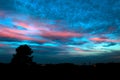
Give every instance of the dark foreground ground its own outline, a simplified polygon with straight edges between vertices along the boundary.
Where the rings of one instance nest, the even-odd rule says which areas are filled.
[[[54,80],[52,79],[57,80],[106,80],[104,79],[110,80],[108,79],[116,80],[120,80],[120,63],[112,63],[102,64],[98,63],[100,64],[90,65],[82,65],[80,66],[72,64],[67,63],[63,64],[53,64],[55,65],[49,64],[43,65],[39,64],[35,64],[30,66],[17,65],[3,64],[1,62],[0,67],[0,80],[10,79],[10,80],[14,79],[19,80],[19,79],[23,80],[27,79],[27,80],[31,79],[36,80]]]

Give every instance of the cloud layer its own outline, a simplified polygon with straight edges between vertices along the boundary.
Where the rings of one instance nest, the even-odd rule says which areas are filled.
[[[62,61],[63,62],[68,60],[70,63],[69,59],[73,59],[74,57],[75,62],[79,58],[84,58],[83,62],[87,62],[89,57],[92,57],[90,58],[94,63],[93,58],[93,56],[97,58],[97,57],[105,55],[108,55],[107,58],[109,62],[109,55],[107,54],[111,53],[119,55],[119,53],[115,53],[115,51],[120,51],[119,46],[120,48],[120,17],[119,12],[120,14],[120,10],[119,3],[120,5],[120,0],[106,0],[101,2],[101,0],[79,0],[81,1],[75,0],[42,0],[37,0],[33,1],[29,0],[8,0],[8,2],[1,0],[0,3],[5,5],[0,5],[0,55],[9,54],[4,50],[8,49],[10,54],[14,54],[15,48],[22,44],[28,44],[34,51],[34,55],[37,56],[35,59],[36,62],[41,62],[39,58],[45,59],[46,61],[42,62],[47,62],[50,58],[52,63],[54,63],[54,59],[59,59],[58,62]],[[75,61],[75,57],[77,57],[77,58]],[[97,60],[100,61],[100,59]]]

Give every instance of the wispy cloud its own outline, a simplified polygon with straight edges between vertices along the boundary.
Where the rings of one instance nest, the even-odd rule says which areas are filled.
[[[117,40],[105,38],[93,37],[95,38],[90,38],[91,41],[98,42],[120,42],[120,40]]]
[[[40,54],[41,56],[44,54],[53,56],[64,55],[66,54],[72,56],[74,55],[79,57],[84,55],[91,56],[105,55],[105,54],[109,56],[107,53],[113,50],[119,50],[120,44],[119,46],[120,40],[120,17],[119,13],[120,11],[119,7],[120,1],[118,0],[106,0],[101,2],[101,0],[77,0],[79,1],[73,0],[56,0],[54,1],[48,0],[46,4],[46,0],[36,0],[32,2],[29,0],[8,0],[7,2],[4,0],[0,0],[1,5],[0,6],[0,45],[1,49],[0,50],[3,54],[6,53],[4,47],[6,47],[12,50],[21,44],[28,44],[32,47],[35,52],[35,56],[36,55]]]

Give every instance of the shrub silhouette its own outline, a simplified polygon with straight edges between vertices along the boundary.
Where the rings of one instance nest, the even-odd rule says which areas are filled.
[[[32,57],[34,57],[30,55],[33,53],[33,52],[31,48],[27,45],[21,45],[17,48],[16,49],[16,53],[17,54],[13,55],[13,60],[12,58],[11,64],[17,64],[20,65],[18,64],[23,65],[30,65],[34,62],[32,62]]]

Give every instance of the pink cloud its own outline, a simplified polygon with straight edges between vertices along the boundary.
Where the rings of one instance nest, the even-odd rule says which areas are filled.
[[[75,51],[85,52],[85,51],[79,48],[74,48]]]
[[[13,33],[6,32],[2,32],[0,31],[1,32],[0,37],[4,37],[17,39],[22,40],[30,40],[39,42],[43,43],[48,41],[46,40],[41,40],[33,38],[26,36]]]
[[[44,43],[42,42],[48,42],[46,41],[50,42],[47,40],[48,37],[48,39],[52,38],[54,39],[58,38],[60,39],[64,38],[79,37],[80,37],[84,35],[79,33],[67,31],[57,31],[59,30],[58,27],[58,26],[47,24],[48,23],[38,22],[37,21],[35,22],[36,21],[30,22],[32,21],[31,19],[27,21],[17,20],[19,19],[13,19],[13,23],[12,24],[16,27],[12,28],[8,28],[8,26],[6,26],[0,25],[0,37],[12,38],[22,40],[30,40],[40,42]],[[45,37],[46,39],[40,39],[36,37]],[[16,28],[18,27],[25,28],[24,30]],[[34,38],[32,37],[35,36]]]
[[[21,32],[23,33],[29,33],[32,31],[35,31],[36,35],[42,36],[45,37],[58,37],[65,38],[74,37],[78,37],[82,36],[82,34],[73,32],[65,31],[57,31],[55,30],[57,26],[52,25],[48,25],[44,23],[39,23],[35,22],[34,24],[34,21],[32,26],[31,27],[30,23],[18,20],[14,20],[15,23],[13,23],[17,26],[20,26],[28,30],[29,31],[31,31],[29,32],[25,31],[23,32],[21,30],[20,34]]]
[[[26,35],[27,34],[33,34],[31,31],[23,30],[14,29],[8,28],[4,26],[0,25],[0,37],[12,38],[22,40],[30,40],[39,42],[43,43],[48,41],[46,40],[33,38]]]
[[[98,42],[120,42],[120,40],[115,40],[106,38],[102,38],[96,37],[94,38],[90,38],[91,41]]]
[[[3,31],[5,31],[11,33],[22,35],[27,35],[27,34],[31,35],[35,35],[39,33],[33,31],[27,30],[19,30],[14,28],[14,29],[9,28],[5,27],[0,29]]]
[[[47,37],[65,37],[63,38],[68,37],[78,37],[83,35],[78,33],[66,31],[55,31],[54,29],[57,28],[55,26],[51,25],[49,25],[41,23],[36,23],[35,25],[31,26],[30,25],[26,23],[21,21],[17,21],[17,25],[27,29],[30,30],[35,31],[33,30],[38,31],[39,35]],[[51,28],[55,28],[53,29],[51,29]]]
[[[31,26],[30,25],[27,21],[23,21],[17,20],[15,19],[13,23],[15,26],[19,26],[24,28],[28,30],[32,30],[34,28]]]
[[[0,37],[3,37],[14,38],[22,40],[33,40],[33,39],[27,36],[21,35],[24,34],[24,31],[15,29],[12,29],[2,25],[0,25]]]
[[[23,35],[20,35],[8,32],[2,32],[0,31],[1,32],[0,35],[2,37],[13,38],[23,40],[32,40],[34,39]]]
[[[73,32],[63,31],[44,31],[41,35],[40,33],[41,36],[48,37],[58,37],[63,38],[76,37],[81,37],[83,35],[78,33]]]
[[[81,34],[73,32],[65,31],[56,31],[56,30],[58,27],[54,25],[50,25],[46,23],[41,23],[43,22],[39,23],[41,22],[32,22],[32,25],[30,25],[30,23],[26,21],[14,20],[15,23],[13,23],[17,26],[20,26],[28,30],[34,31],[38,31],[40,34],[40,35],[48,37],[46,36],[50,37],[48,36],[55,37],[76,37],[83,36]],[[41,32],[43,33],[40,33]]]
[[[28,30],[35,31],[37,31],[44,30],[42,31],[46,30],[44,31],[50,30],[48,29],[52,26],[50,25],[48,25],[44,23],[36,22],[32,21],[34,22],[28,21],[30,22],[18,20],[15,19],[13,23],[15,26],[23,27],[24,28]],[[46,27],[51,26],[48,28]]]
[[[0,44],[0,47],[6,46],[4,44]]]

